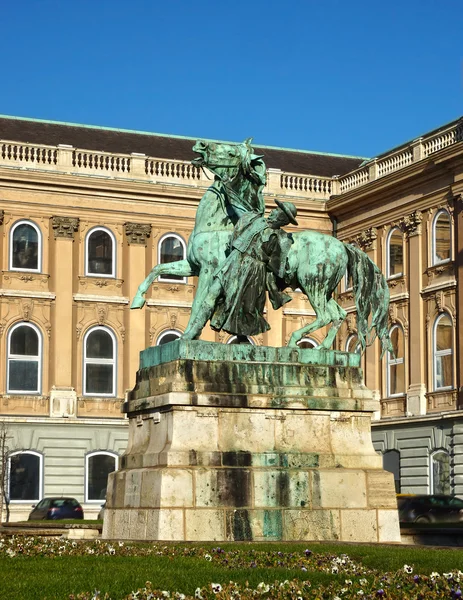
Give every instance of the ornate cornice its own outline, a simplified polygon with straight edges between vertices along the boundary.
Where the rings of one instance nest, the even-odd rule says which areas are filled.
[[[421,235],[421,225],[423,217],[421,211],[416,210],[409,215],[404,217],[400,222],[400,227],[407,237],[411,237],[417,235]]]
[[[56,239],[60,238],[73,240],[75,232],[77,232],[79,228],[79,219],[74,217],[52,216],[52,227],[54,231],[54,238]]]
[[[356,237],[356,241],[360,247],[364,252],[370,250],[375,249],[376,245],[377,233],[377,227],[370,227],[362,232]]]
[[[127,243],[130,244],[147,245],[147,240],[151,234],[151,225],[138,223],[127,222],[124,225]]]

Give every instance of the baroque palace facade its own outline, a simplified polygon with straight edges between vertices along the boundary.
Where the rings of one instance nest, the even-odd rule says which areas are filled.
[[[11,520],[27,517],[32,505],[47,496],[70,495],[82,502],[86,517],[96,516],[104,499],[107,474],[116,468],[127,443],[127,422],[120,410],[126,391],[134,385],[140,349],[176,339],[187,325],[196,279],[160,277],[148,293],[144,310],[130,311],[129,306],[139,284],[155,264],[184,258],[199,200],[210,183],[208,174],[190,164],[194,139],[0,116],[0,423],[8,439],[7,488]],[[463,416],[461,335],[463,224],[463,120],[458,120],[375,158],[367,159],[267,147],[255,148],[267,164],[266,206],[272,208],[275,198],[296,203],[300,228],[317,229],[359,246],[378,264],[387,278],[391,294],[390,324],[395,356],[380,358],[379,342],[372,343],[362,358],[366,385],[377,393],[381,409],[373,426],[373,441],[387,468],[395,473],[397,491],[416,493],[444,492],[463,496]],[[266,310],[272,329],[249,343],[279,346],[286,344],[292,331],[313,320],[314,314],[304,295],[295,290],[292,301],[280,311]],[[349,313],[336,342],[337,349],[357,351],[355,310],[350,282],[344,279],[337,300]],[[232,336],[206,329],[202,339],[225,343],[237,343]],[[318,333],[302,343],[314,347],[321,339]]]

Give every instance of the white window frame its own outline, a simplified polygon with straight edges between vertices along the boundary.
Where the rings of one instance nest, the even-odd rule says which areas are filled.
[[[232,344],[238,337],[237,335],[233,335],[226,341],[226,345]],[[254,340],[249,336],[245,336],[248,340],[250,344],[255,346],[256,344]]]
[[[361,350],[361,346],[357,333],[353,333],[348,336],[348,337],[345,344],[345,351],[348,352],[355,353],[360,355],[362,354]],[[352,341],[355,337],[357,339],[357,343],[355,347],[356,348],[358,347],[359,348],[359,352],[357,352],[355,348],[354,350],[353,351],[349,350],[349,346],[351,345]]]
[[[310,337],[302,337],[297,343],[297,345],[298,347],[301,342],[308,342],[312,344],[313,344],[313,349],[317,348],[319,345],[319,343],[317,341]],[[309,347],[308,349],[310,349]]]
[[[40,395],[42,388],[42,363],[43,347],[42,349],[43,340],[41,332],[37,326],[30,322],[20,321],[11,327],[8,332],[7,341],[7,359],[6,363],[7,369],[7,393],[13,395],[21,394],[24,395]],[[28,361],[38,363],[38,367],[37,390],[10,390],[10,361]],[[15,330],[23,326],[28,327],[34,330],[38,337],[38,356],[28,355],[12,355],[10,351],[11,337]]]
[[[158,264],[170,264],[168,263],[161,263],[161,251],[162,243],[167,239],[172,237],[180,241],[183,249],[183,256],[181,260],[186,260],[186,244],[182,237],[177,234],[171,232],[166,234],[161,237],[158,243],[157,253],[158,259]],[[161,275],[157,278],[159,282],[175,283],[187,283],[187,276],[180,279],[172,279],[167,276]]]
[[[27,219],[18,221],[13,225],[10,231],[9,246],[9,270],[12,271],[30,272],[41,273],[42,271],[42,236],[40,228],[33,222]],[[38,239],[37,262],[37,269],[13,267],[13,239],[14,231],[21,225],[28,225],[35,229],[37,233]]]
[[[179,331],[174,329],[170,329],[162,332],[158,337],[155,346],[159,346],[162,339],[168,335],[174,334],[178,336],[179,339],[183,333]]]
[[[401,233],[402,239],[402,250],[403,262],[404,260],[404,236],[399,227],[393,227],[388,234],[386,242],[386,279],[393,279],[403,277],[404,273],[403,274],[404,264],[402,264],[402,271],[399,273],[391,274],[390,269],[391,266],[390,261],[390,246],[391,238],[394,232],[397,231]]]
[[[104,501],[104,499],[90,499],[88,496],[89,470],[89,462],[90,458],[100,455],[105,455],[113,457],[115,460],[115,471],[118,471],[119,467],[119,456],[116,452],[99,450],[97,451],[93,451],[87,454],[85,458],[85,489],[84,491],[85,503],[96,504],[102,504]]]
[[[431,259],[431,265],[433,266],[447,263],[452,261],[453,253],[453,249],[452,220],[450,213],[445,209],[441,209],[436,212],[432,224],[432,237],[431,250],[432,254]],[[442,260],[438,259],[436,253],[436,225],[439,218],[444,213],[447,215],[449,223],[449,258]]]
[[[97,226],[94,227],[87,233],[85,241],[85,276],[91,277],[104,278],[116,278],[116,239],[112,231],[105,227]],[[102,231],[106,233],[110,236],[112,242],[111,263],[112,269],[110,274],[103,274],[93,273],[89,271],[89,240],[92,234],[97,232]]]
[[[400,365],[404,363],[405,353],[405,341],[403,328],[398,324],[394,324],[389,331],[389,337],[391,337],[393,330],[397,328],[401,331],[402,335],[402,341],[403,345],[402,350],[404,354],[403,358],[393,358],[390,352],[386,352],[386,397],[388,398],[401,397],[405,395],[405,390],[399,393],[393,394],[391,392],[391,367]],[[406,388],[405,379],[404,380],[404,388]],[[405,377],[405,370],[404,375]]]
[[[453,321],[451,316],[446,312],[442,312],[435,320],[432,332],[433,339],[432,340],[432,352],[433,370],[432,368],[433,376],[432,389],[436,392],[450,390],[454,388],[454,377],[455,377],[453,361],[454,347],[454,340]],[[442,356],[448,356],[448,355],[452,356],[452,384],[449,386],[437,387],[437,363],[436,358]],[[437,350],[436,345],[436,334],[439,321],[446,316],[452,325],[452,334],[451,347],[443,350]]]
[[[84,337],[83,342],[83,396],[88,397],[117,397],[117,370],[118,348],[117,339],[113,331],[109,327],[103,326],[94,326],[87,331]],[[105,394],[103,393],[86,392],[87,379],[86,372],[86,364],[97,364],[106,365],[111,364],[113,367],[113,392]],[[98,359],[94,358],[88,359],[86,355],[86,343],[89,336],[97,330],[103,330],[111,336],[113,343],[113,359],[102,358]]]
[[[434,457],[438,454],[442,453],[447,455],[449,459],[449,469],[450,467],[450,453],[447,449],[443,448],[438,448],[431,452],[429,456],[430,460],[429,464],[430,484],[430,494],[434,494],[434,469],[433,467],[434,463]],[[451,480],[449,483],[451,488]]]
[[[35,499],[15,500],[10,499],[10,504],[29,504],[32,502],[39,502],[43,497],[43,454],[36,451],[30,450],[20,450],[9,453],[8,458],[7,483],[8,498],[10,498],[10,488],[11,462],[11,458],[14,456],[24,454],[30,454],[39,457],[39,497]]]

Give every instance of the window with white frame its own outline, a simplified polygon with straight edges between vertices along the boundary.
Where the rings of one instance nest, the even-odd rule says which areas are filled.
[[[37,452],[31,451],[19,451],[10,454],[8,458],[8,493],[10,502],[24,502],[39,501],[42,495],[43,479],[43,456]]]
[[[161,238],[158,245],[158,260],[159,264],[165,264],[186,259],[186,245],[183,239],[176,234],[170,233]],[[159,281],[163,281],[168,282],[172,281],[179,282],[187,282],[186,278],[181,276],[166,274],[159,276]]]
[[[317,348],[319,344],[314,340],[308,337],[303,337],[298,343],[297,341],[297,346],[302,349],[313,348],[311,349]]]
[[[158,346],[163,345],[176,340],[180,338],[182,334],[179,331],[175,330],[167,330],[160,334],[157,340],[156,345]]]
[[[449,389],[453,388],[453,323],[451,318],[447,313],[443,313],[436,319],[433,332],[433,354],[434,390]]]
[[[387,240],[387,278],[392,278],[402,276],[404,267],[403,262],[403,234],[399,228],[393,228],[389,233]]]
[[[387,374],[386,379],[387,387],[386,396],[390,397],[402,395],[405,393],[405,375],[404,352],[404,337],[402,328],[398,325],[394,325],[391,329],[389,333],[393,349],[393,354],[386,352]]]
[[[451,221],[450,214],[445,210],[441,210],[436,215],[433,222],[432,231],[432,264],[434,265],[451,260]]]
[[[89,232],[86,238],[86,266],[85,275],[104,277],[116,277],[116,244],[114,236],[108,229],[100,227],[96,227]]]
[[[83,385],[84,395],[101,396],[116,396],[116,366],[117,344],[114,333],[108,327],[98,326],[88,331],[84,338],[84,380]]]
[[[348,352],[352,353],[361,354],[361,347],[357,334],[351,334],[348,338],[346,342],[345,351]]]
[[[40,230],[33,222],[23,220],[18,222],[12,227],[10,235],[10,259],[9,270],[15,270],[41,272],[42,237]]]
[[[114,453],[106,451],[99,451],[90,453],[86,457],[86,477],[85,502],[100,502],[104,500],[106,496],[107,480],[110,473],[118,469],[118,455]]]
[[[450,457],[448,451],[441,449],[432,453],[430,459],[430,470],[431,492],[433,494],[443,494],[450,495]]]
[[[42,354],[42,338],[40,332],[36,326],[30,323],[20,322],[9,329],[7,341],[7,393],[16,393],[39,394],[41,390]]]
[[[226,343],[234,345],[239,344],[244,344],[255,345],[255,342],[249,336],[241,335],[234,335],[228,339]]]

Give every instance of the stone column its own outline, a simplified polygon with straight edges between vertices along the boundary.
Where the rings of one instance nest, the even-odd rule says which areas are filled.
[[[137,291],[139,285],[147,275],[147,244],[151,234],[151,224],[128,222],[124,226],[126,243],[123,254],[123,268],[125,292],[131,302]],[[139,352],[150,345],[148,336],[149,326],[147,321],[149,313],[146,307],[140,310],[131,310],[128,306],[125,312],[125,328],[131,334],[126,337],[124,352],[124,380],[130,388],[135,382],[135,375],[139,367]]]
[[[410,300],[409,309],[409,333],[408,337],[409,349],[409,386],[407,392],[407,404],[406,409],[408,414],[417,415],[426,414],[426,371],[425,367],[426,355],[426,336],[424,322],[424,304],[421,296],[423,264],[423,248],[421,230],[422,214],[419,210],[405,217],[401,222],[401,227],[405,234],[408,245],[408,288]]]
[[[50,415],[54,417],[65,416],[74,416],[76,409],[76,393],[73,386],[72,372],[75,349],[75,333],[73,317],[73,287],[74,265],[74,235],[79,227],[79,219],[74,217],[52,216],[52,227],[54,236],[53,245],[53,250],[50,254],[52,269],[51,278],[53,289],[56,295],[52,312],[52,337],[50,347],[51,377],[50,408]]]

